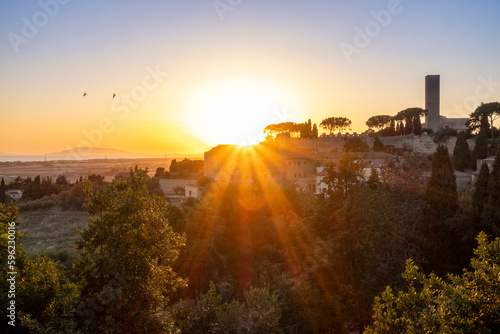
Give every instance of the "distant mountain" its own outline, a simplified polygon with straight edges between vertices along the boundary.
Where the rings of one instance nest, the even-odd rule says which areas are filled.
[[[78,158],[79,157],[85,158],[90,157],[100,157],[104,156],[115,157],[132,157],[147,156],[147,155],[135,153],[114,149],[107,148],[87,147],[80,147],[58,152],[53,152],[45,154],[46,157],[55,156],[61,157],[62,156]]]

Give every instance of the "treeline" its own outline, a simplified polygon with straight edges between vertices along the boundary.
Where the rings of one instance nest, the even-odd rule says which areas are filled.
[[[199,177],[203,172],[204,164],[203,160],[193,160],[185,158],[185,159],[178,162],[176,159],[173,159],[169,168],[169,171],[166,171],[164,167],[157,167],[154,177],[162,179],[174,178],[176,179],[180,178]]]
[[[71,271],[64,271],[46,257],[16,262],[19,275],[17,295],[20,332],[129,333],[346,333],[368,329],[372,332],[439,332],[494,332],[500,327],[499,240],[489,244],[481,230],[493,238],[500,235],[500,149],[491,171],[482,166],[476,185],[467,192],[458,193],[451,159],[445,147],[440,145],[432,159],[432,173],[427,183],[423,177],[425,158],[410,154],[373,171],[368,180],[361,176],[364,165],[356,156],[345,153],[340,160],[327,166],[328,193],[318,196],[299,192],[293,187],[281,187],[274,184],[234,184],[212,183],[201,202],[191,200],[175,208],[149,191],[147,172],[136,169],[128,179],[115,180],[102,188],[89,189],[85,206],[92,218],[78,245],[81,255]],[[0,206],[2,224],[16,220],[14,207]],[[463,272],[472,257],[478,234],[480,243],[470,270]],[[17,258],[23,259],[21,247]],[[2,275],[1,284],[8,284]]]
[[[431,130],[422,128],[421,117],[425,116],[428,111],[421,108],[408,108],[399,112],[395,116],[387,115],[378,115],[370,117],[367,121],[368,132],[382,137],[391,136],[402,136],[411,134],[420,135],[425,131],[434,135],[436,142],[446,140],[448,136],[457,136],[456,130],[450,129],[445,127],[440,129],[435,133]],[[478,134],[482,129],[488,139],[500,137],[500,130],[494,126],[494,121],[500,117],[500,102],[492,102],[490,103],[482,103],[468,117],[466,134],[467,138],[471,138],[474,134]]]
[[[475,137],[475,143],[473,151],[470,149],[467,140],[467,135],[465,131],[462,131],[458,133],[452,159],[454,168],[459,171],[471,170],[474,171],[478,169],[477,164],[477,160],[481,160],[494,155],[498,147],[499,147],[500,139],[493,140],[488,140],[487,133],[485,129],[480,129],[478,134]]]
[[[279,135],[287,134],[295,138],[318,138],[318,128],[315,122],[313,126],[310,119],[306,122],[302,123],[288,122],[284,122],[275,124],[271,124],[265,127],[264,132],[269,138],[273,138]]]
[[[399,112],[395,116],[385,115],[378,115],[370,117],[366,123],[369,129],[369,131],[383,137],[394,136],[402,136],[412,134],[421,135],[423,130],[420,118],[426,115],[427,111],[421,108],[415,108],[408,108]]]
[[[25,178],[18,177],[8,184],[5,184],[3,178],[0,184],[0,193],[5,194],[5,190],[13,189],[22,191],[22,199],[17,204],[20,211],[44,209],[57,205],[61,206],[63,209],[82,210],[82,205],[85,199],[84,188],[85,182],[89,182],[98,186],[103,186],[108,183],[104,181],[105,177],[97,174],[89,174],[86,178],[81,177],[73,183],[67,180],[67,178],[63,175],[58,176],[55,181],[50,177],[41,178],[39,175],[34,178],[29,177]],[[13,200],[5,195],[0,199],[0,203],[8,203]]]

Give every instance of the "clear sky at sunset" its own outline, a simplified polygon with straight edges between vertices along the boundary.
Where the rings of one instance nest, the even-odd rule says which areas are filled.
[[[430,74],[441,74],[441,114],[450,117],[467,117],[476,102],[500,101],[500,2],[496,0],[465,1],[405,0],[376,1],[344,0],[307,1],[303,0],[171,0],[153,1],[41,0],[37,1],[1,1],[0,6],[0,153],[28,155],[59,151],[78,146],[94,146],[161,155],[171,153],[199,153],[220,143],[249,144],[259,140],[265,125],[285,121],[303,122],[310,118],[317,123],[329,116],[349,117],[353,122],[352,131],[363,132],[368,117],[380,114],[392,115],[407,107],[424,107],[424,76]]]

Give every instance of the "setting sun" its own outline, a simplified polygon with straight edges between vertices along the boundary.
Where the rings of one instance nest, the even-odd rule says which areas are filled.
[[[248,145],[255,144],[264,139],[263,130],[268,124],[289,121],[296,121],[298,106],[297,99],[289,92],[275,84],[251,78],[240,78],[221,81],[206,85],[192,91],[188,97],[185,115],[185,122],[189,123],[189,128],[193,131],[192,135],[211,145],[224,144]]]

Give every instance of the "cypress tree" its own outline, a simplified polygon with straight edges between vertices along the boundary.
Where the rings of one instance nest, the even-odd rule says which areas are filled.
[[[438,272],[446,272],[450,270],[456,254],[456,244],[450,240],[450,233],[449,224],[447,220],[454,217],[458,206],[458,195],[456,187],[456,180],[448,150],[445,145],[439,145],[433,156],[432,163],[432,173],[425,190],[424,197],[425,202],[421,234],[424,255],[427,259],[427,270]]]
[[[411,118],[407,117],[405,120],[405,122],[404,135],[408,135],[413,133],[413,122]]]
[[[483,208],[485,204],[488,199],[488,183],[490,174],[489,172],[489,168],[487,164],[483,163],[480,170],[477,180],[475,184],[474,192],[472,198],[473,211],[476,217],[481,217],[482,211],[483,213]]]
[[[0,203],[6,203],[7,200],[5,192],[6,190],[6,185],[3,178],[2,179],[0,183]]]
[[[314,123],[312,133],[312,137],[314,138],[318,138],[318,129],[316,123]]]
[[[459,171],[463,172],[465,169],[469,167],[470,163],[470,150],[468,144],[466,140],[466,135],[465,131],[461,131],[458,135],[452,158],[454,168]]]
[[[495,237],[500,236],[500,148],[497,148],[495,159],[491,173],[488,182],[488,186],[487,190],[488,194],[488,200],[484,206],[483,215],[483,222],[486,226],[487,230],[487,233],[491,234]]]
[[[487,157],[488,153],[488,143],[487,134],[485,130],[481,129],[479,133],[476,137],[476,141],[474,149],[472,155],[472,159],[471,166],[475,170],[476,170],[476,166],[475,166],[477,158],[478,159],[484,159]]]
[[[370,189],[375,190],[380,184],[380,180],[379,175],[376,169],[372,167],[369,178],[367,182],[367,183]]]
[[[447,218],[452,217],[455,213],[458,207],[458,196],[456,182],[454,171],[447,147],[443,145],[439,145],[433,156],[432,163],[432,173],[427,185],[424,196],[427,203],[427,209],[424,216],[426,221],[435,222],[443,221]]]
[[[42,197],[42,192],[40,176],[36,176],[33,182],[32,195],[32,199],[34,200],[38,199]]]
[[[388,135],[390,136],[394,136],[396,135],[396,131],[395,122],[394,118],[391,118],[390,126],[389,127],[389,131]]]
[[[422,133],[422,126],[421,121],[419,116],[418,116],[414,118],[413,123],[413,133],[416,135],[420,136]]]

